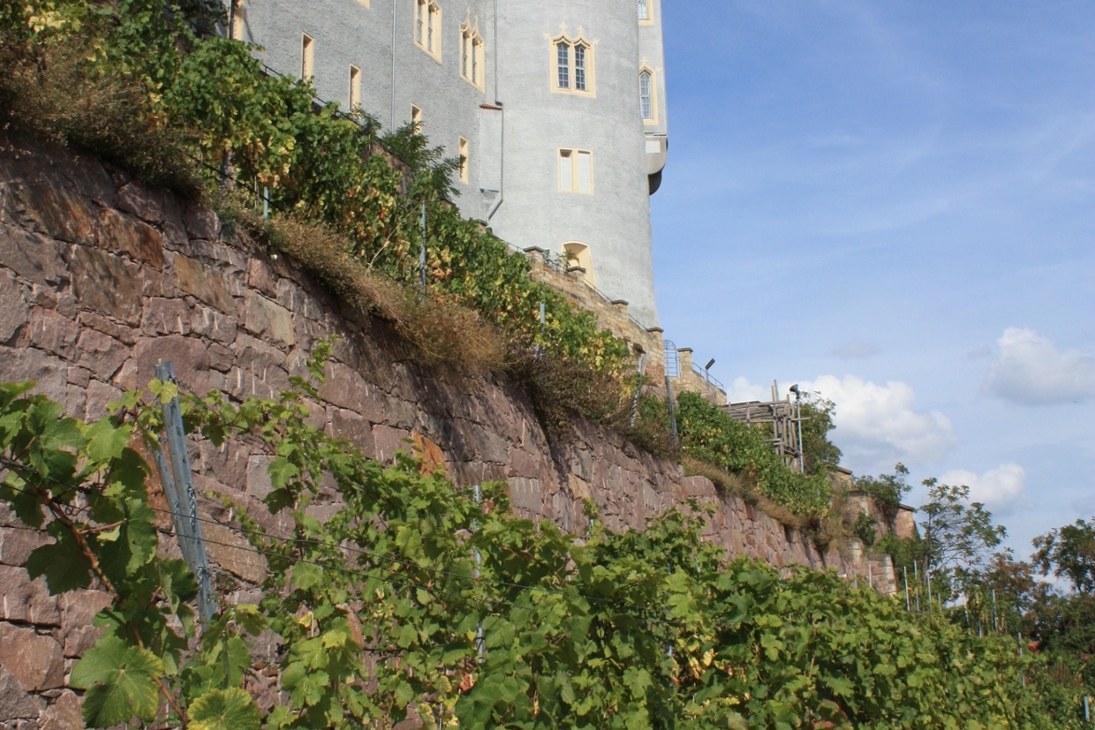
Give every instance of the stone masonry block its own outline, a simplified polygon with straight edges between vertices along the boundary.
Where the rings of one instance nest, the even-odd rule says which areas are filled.
[[[1,721],[6,722],[22,719],[37,719],[45,702],[29,694],[27,689],[12,673],[0,665],[0,715]]]
[[[24,566],[31,552],[42,545],[49,544],[53,540],[43,531],[19,528],[0,527],[0,565],[13,566]]]
[[[111,209],[102,209],[99,213],[99,245],[106,249],[126,254],[134,259],[148,264],[158,269],[163,268],[164,258],[163,236],[156,229],[140,221],[129,218]]]
[[[190,333],[191,308],[183,301],[177,299],[161,298],[150,298],[145,305],[141,325],[143,333],[150,336],[173,334],[185,335]]]
[[[407,442],[413,437],[409,431],[391,428],[384,425],[377,425],[372,428],[376,451],[376,457],[378,461],[387,464],[392,463],[396,451],[413,451],[413,444]]]
[[[246,493],[257,499],[264,499],[273,489],[268,469],[273,457],[265,455],[248,456],[246,476]]]
[[[164,222],[164,193],[160,191],[153,191],[136,182],[130,182],[118,189],[117,194],[117,207],[121,210],[134,215],[146,222],[158,225]]]
[[[122,390],[93,379],[88,385],[85,406],[85,419],[89,422],[96,421],[108,415],[108,405],[120,400],[122,396]]]
[[[225,314],[236,315],[236,307],[226,280],[222,273],[215,268],[196,260],[182,256],[174,256],[174,263],[177,288],[181,291],[190,294],[199,300]]]
[[[141,316],[141,296],[145,288],[145,282],[140,278],[138,266],[124,261],[116,255],[102,250],[78,246],[73,259],[74,287],[82,308],[105,314],[134,326],[140,323]]]
[[[212,241],[219,239],[221,227],[219,219],[213,211],[196,203],[188,203],[184,215],[185,226],[190,235],[196,239]]]
[[[32,346],[70,361],[74,361],[79,327],[77,323],[52,311],[34,307],[30,313],[27,333]]]
[[[86,329],[81,333],[76,347],[77,353],[76,364],[93,372],[95,376],[103,380],[108,380],[112,378],[119,368],[130,357],[130,348],[118,340],[93,329]]]
[[[331,407],[331,415],[330,430],[334,437],[348,440],[370,458],[376,458],[376,447],[371,423],[365,418],[351,411]]]
[[[225,345],[230,345],[237,340],[238,326],[235,317],[207,307],[195,306],[190,309],[190,316],[189,326],[191,331],[196,335],[209,338]]]
[[[267,338],[288,346],[295,345],[296,337],[291,314],[289,310],[275,303],[256,293],[251,293],[248,299],[245,321],[245,328],[256,336]]]
[[[28,690],[38,691],[63,687],[65,667],[61,646],[52,636],[39,634],[32,628],[19,627],[8,623],[0,623],[0,664],[5,668]]]
[[[6,342],[12,338],[16,331],[28,322],[28,306],[23,293],[22,288],[11,271],[6,269],[0,269],[0,343]]]
[[[71,243],[92,243],[95,226],[93,213],[89,205],[78,195],[62,183],[55,175],[36,175],[12,186],[15,197],[22,208],[23,219],[32,222],[36,229],[54,239]]]
[[[0,565],[0,619],[40,625],[57,626],[61,624],[61,616],[58,598],[50,595],[43,576],[31,581],[24,567]]]
[[[327,402],[338,407],[355,412],[375,424],[385,423],[385,399],[376,386],[367,382],[357,371],[342,363],[331,361],[327,367],[327,380],[319,389],[320,396]]]
[[[64,259],[66,246],[44,236],[6,225],[0,223],[0,264],[11,269],[20,276],[34,283],[49,286],[55,286],[68,280],[69,275]]]
[[[38,383],[34,392],[41,393],[58,402],[65,402],[68,392],[66,373],[67,369],[66,364],[58,358],[33,348],[19,349],[0,346],[0,382],[20,382],[32,380]]]
[[[82,702],[78,696],[70,690],[64,690],[42,715],[39,726],[39,730],[83,730],[84,726],[82,712]]]

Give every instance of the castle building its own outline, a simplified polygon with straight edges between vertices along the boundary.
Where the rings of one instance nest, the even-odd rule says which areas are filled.
[[[364,110],[392,130],[413,121],[432,143],[463,160],[456,184],[462,214],[486,222],[498,236],[521,249],[534,247],[576,260],[588,281],[611,299],[627,301],[629,314],[647,329],[659,326],[654,294],[649,196],[659,187],[668,144],[660,0],[460,0],[231,0],[230,35],[257,45],[256,56],[277,73],[311,78],[320,98]]]

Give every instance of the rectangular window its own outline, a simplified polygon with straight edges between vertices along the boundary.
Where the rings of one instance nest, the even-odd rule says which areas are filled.
[[[460,137],[458,143],[460,165],[459,178],[463,183],[469,183],[469,146],[468,142],[465,138]]]
[[[358,109],[361,104],[361,74],[360,69],[350,64],[349,69],[349,90],[348,99],[349,103],[348,107],[350,111]]]
[[[483,81],[480,77],[480,69],[479,56],[482,52],[483,43],[476,39],[472,39],[471,62],[471,81],[478,86],[483,86]]]
[[[411,108],[411,122],[416,132],[420,132],[422,124],[422,109],[412,103]]]
[[[302,34],[301,78],[306,79],[313,76],[314,72],[314,40],[306,34]]]
[[[582,91],[586,91],[586,46],[577,43],[574,47],[574,64],[575,90]]]
[[[576,173],[578,192],[592,192],[591,152],[577,152],[577,169]]]
[[[567,149],[560,149],[558,161],[559,175],[559,189],[564,192],[575,192],[592,193],[592,153],[587,151]]]
[[[642,119],[646,120],[650,120],[654,119],[653,112],[652,81],[652,73],[644,71],[640,75],[640,104]]]
[[[570,89],[569,70],[569,44],[565,43],[557,43],[557,63],[558,75],[557,84],[560,89]]]
[[[645,21],[650,19],[649,13],[649,9],[648,4],[649,0],[638,0],[638,20]]]
[[[484,43],[478,31],[464,25],[461,31],[461,50],[460,73],[463,78],[475,86],[482,92],[485,86],[484,79],[483,65]]]
[[[559,167],[559,190],[568,192],[574,190],[574,180],[572,154],[572,150],[560,150],[558,163]]]
[[[441,9],[436,0],[415,0],[414,37],[415,44],[440,61],[441,45]]]
[[[427,22],[426,37],[424,45],[432,54],[434,51],[434,43],[435,29],[434,27],[435,17],[432,6],[427,15]]]

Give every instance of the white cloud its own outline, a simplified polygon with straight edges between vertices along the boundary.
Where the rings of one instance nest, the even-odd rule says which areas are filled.
[[[892,468],[895,462],[921,463],[939,461],[958,441],[951,422],[942,412],[921,413],[915,412],[915,393],[907,383],[892,381],[880,385],[850,375],[840,379],[828,374],[801,385],[804,390],[816,391],[836,404],[834,441],[845,453],[847,465],[853,468],[873,471]]]
[[[759,401],[766,402],[771,400],[771,388],[766,386],[756,385],[752,384],[747,378],[739,376],[726,388],[727,392],[728,402],[733,403],[741,403],[755,401]]]
[[[1008,328],[998,340],[1000,356],[991,367],[984,385],[984,390],[1005,399],[1029,405],[1077,401],[1095,394],[1095,357],[1076,351],[1060,353],[1053,342],[1028,328]]]
[[[951,470],[939,477],[941,483],[953,486],[968,486],[970,490],[970,499],[997,508],[1007,506],[1016,500],[1025,488],[1026,471],[1018,464],[1005,464],[980,475],[967,470]]]

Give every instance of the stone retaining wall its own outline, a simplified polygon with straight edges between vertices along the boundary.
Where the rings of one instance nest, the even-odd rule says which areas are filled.
[[[68,414],[96,420],[124,390],[146,385],[158,360],[173,361],[183,388],[197,393],[218,388],[235,398],[270,395],[287,386],[318,337],[341,336],[313,419],[384,463],[414,442],[462,485],[491,480],[507,481],[515,509],[528,518],[552,520],[566,530],[583,530],[582,501],[592,497],[610,529],[642,528],[647,518],[693,497],[716,506],[706,537],[736,555],[756,555],[779,567],[795,564],[832,567],[846,574],[866,571],[835,554],[819,555],[805,538],[735,498],[719,495],[709,479],[684,476],[679,466],[643,452],[616,434],[580,421],[571,444],[549,443],[522,388],[503,376],[444,377],[422,370],[384,322],[359,318],[293,268],[229,229],[208,209],[144,187],[98,161],[0,136],[0,381],[37,380],[39,391],[65,404]],[[79,699],[65,684],[74,661],[95,640],[90,618],[105,604],[106,594],[90,591],[50,598],[41,579],[31,582],[22,566],[31,549],[48,539],[0,509],[0,729],[40,730],[79,727]],[[268,513],[258,500],[270,489],[261,444],[233,443],[230,450],[195,441],[191,447],[198,490],[219,492],[249,506],[257,517]],[[264,565],[228,527],[205,526],[210,552],[223,585],[236,581],[241,589],[262,579]],[[214,502],[202,502],[206,517],[228,519]],[[330,496],[315,509],[333,510]],[[270,529],[285,528],[266,516]]]

